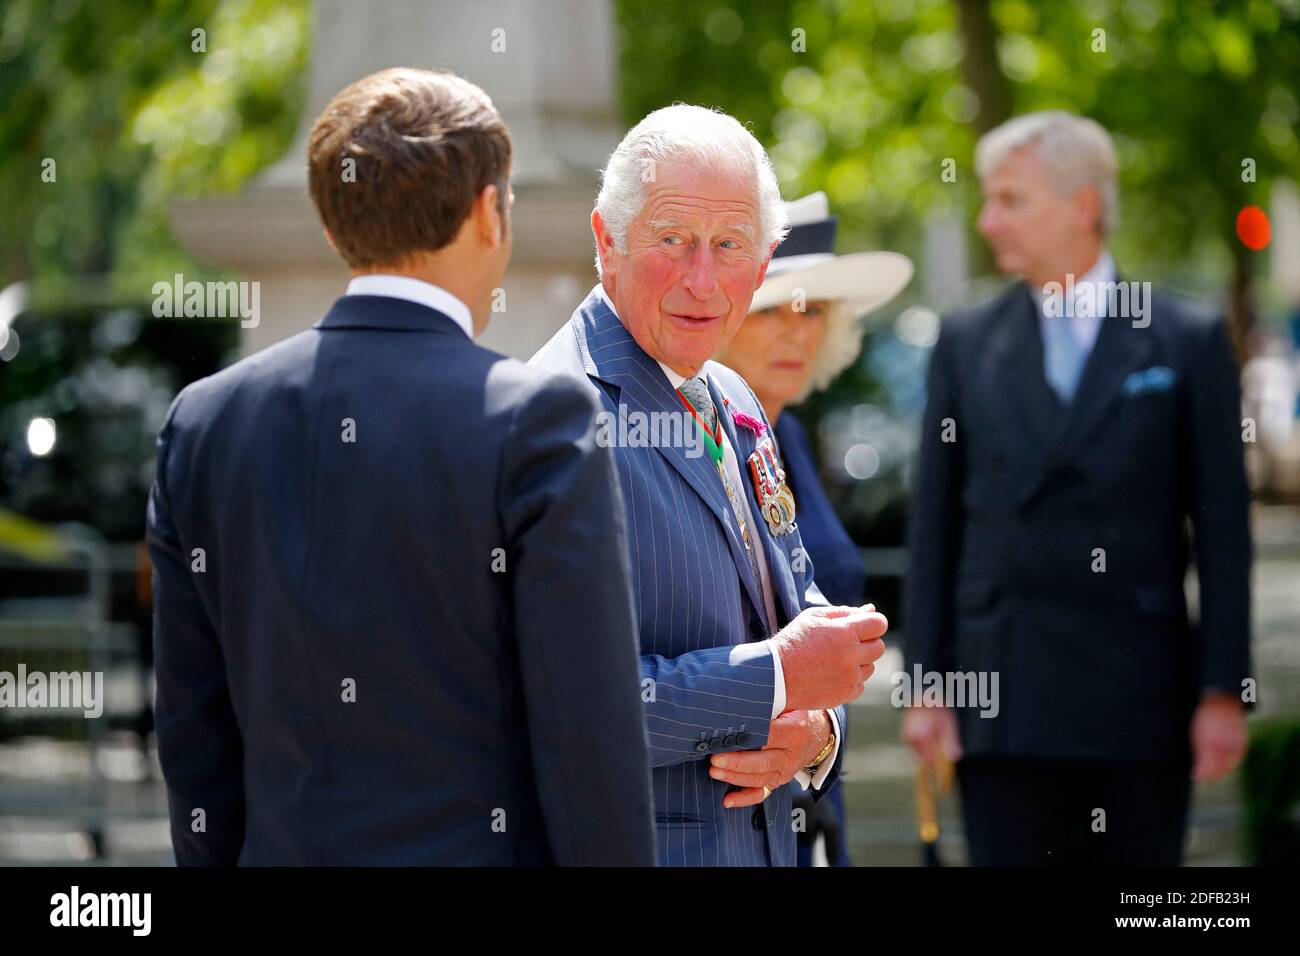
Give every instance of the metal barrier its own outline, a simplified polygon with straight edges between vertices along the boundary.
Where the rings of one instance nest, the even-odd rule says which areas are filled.
[[[28,675],[77,674],[89,674],[98,681],[100,714],[89,718],[81,707],[0,707],[0,742],[10,745],[25,738],[50,738],[84,744],[89,773],[87,786],[55,785],[39,780],[0,782],[0,812],[6,816],[57,819],[80,829],[89,836],[96,857],[103,856],[105,826],[110,812],[102,756],[109,708],[111,674],[131,673],[147,681],[140,657],[139,635],[131,622],[114,622],[111,618],[112,574],[135,571],[135,558],[132,546],[114,546],[93,538],[84,528],[78,528],[76,538],[61,537],[62,556],[54,560],[35,562],[0,553],[0,575],[20,571],[26,576],[58,582],[47,588],[25,588],[26,593],[0,598],[0,670],[11,675],[19,695],[27,691],[18,681],[20,671]],[[82,589],[67,594],[69,577],[81,576]]]

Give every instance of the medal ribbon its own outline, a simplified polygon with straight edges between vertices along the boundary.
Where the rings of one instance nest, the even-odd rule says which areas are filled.
[[[677,395],[701,430],[709,456],[715,465],[720,467],[723,456],[721,445],[721,431],[720,420],[715,423],[715,429],[712,434],[694,407],[680,390],[676,390]]]

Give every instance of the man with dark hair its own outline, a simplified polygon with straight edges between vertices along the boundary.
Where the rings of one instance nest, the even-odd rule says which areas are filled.
[[[449,73],[398,68],[370,75],[337,94],[312,129],[308,150],[310,190],[329,238],[354,272],[346,293],[315,326],[182,391],[163,426],[148,521],[154,567],[158,740],[179,864],[651,864],[654,859],[646,740],[641,714],[625,525],[611,454],[596,442],[594,401],[573,381],[505,358],[475,345],[509,261],[510,136],[484,91]]]
[[[405,263],[416,250],[439,250],[452,243],[476,199],[483,198],[487,189],[504,226],[508,216],[508,184],[512,150],[509,132],[485,93],[475,85],[451,73],[391,68],[361,79],[337,94],[313,126],[308,143],[308,171],[310,192],[332,244],[356,273]],[[503,275],[510,250],[508,231],[502,227],[503,244],[497,249],[498,282]]]

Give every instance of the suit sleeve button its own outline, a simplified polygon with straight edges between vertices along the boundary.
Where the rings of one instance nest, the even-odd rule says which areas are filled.
[[[741,732],[736,737],[735,744],[742,747],[749,742],[750,735],[746,732]]]
[[[708,752],[709,748],[708,742],[704,740],[700,740],[695,746],[695,750],[699,753],[704,753]]]

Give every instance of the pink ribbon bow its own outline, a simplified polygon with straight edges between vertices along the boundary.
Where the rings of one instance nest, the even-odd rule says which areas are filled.
[[[733,419],[736,425],[745,427],[754,432],[756,436],[761,437],[765,432],[767,427],[765,423],[759,419],[739,410],[732,410]]]

